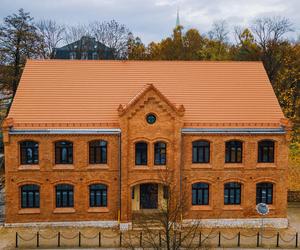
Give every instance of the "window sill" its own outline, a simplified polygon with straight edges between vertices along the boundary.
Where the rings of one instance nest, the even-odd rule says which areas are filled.
[[[87,169],[107,169],[110,167],[106,164],[89,164],[87,167]]]
[[[222,209],[222,210],[235,211],[243,210],[243,207],[240,205],[224,205]]]
[[[106,207],[90,207],[87,211],[87,212],[92,213],[105,213],[109,212],[109,209]]]
[[[56,170],[72,170],[74,169],[74,165],[72,164],[57,164],[53,166],[53,169]]]
[[[35,165],[34,164],[30,165],[19,165],[18,170],[26,170],[24,171],[29,170],[40,170],[40,166],[39,165]]]
[[[209,211],[213,210],[211,206],[209,205],[192,205],[191,210],[196,211]]]
[[[156,169],[166,169],[167,167],[167,165],[154,165],[153,168]]]
[[[148,165],[134,165],[133,169],[140,170],[149,170],[150,169]]]
[[[67,208],[55,208],[53,212],[54,213],[75,213],[76,212],[74,208],[70,207],[65,207]]]
[[[23,208],[19,210],[18,213],[19,214],[40,214],[40,208]]]
[[[204,169],[208,169],[212,168],[212,165],[209,163],[192,163],[191,168],[194,169],[200,169],[198,168],[202,169],[200,168]]]
[[[257,163],[256,168],[275,168],[278,166],[274,163]]]
[[[225,163],[224,166],[225,169],[241,169],[245,167],[244,164],[240,163]]]

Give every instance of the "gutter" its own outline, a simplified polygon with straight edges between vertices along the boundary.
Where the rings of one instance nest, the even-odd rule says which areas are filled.
[[[278,127],[280,128],[182,128],[181,131],[182,134],[285,134],[286,132],[284,128],[282,127]]]
[[[33,129],[29,130],[21,129],[10,129],[9,134],[12,135],[21,135],[25,134],[36,135],[42,134],[59,135],[78,134],[119,134],[121,133],[121,129],[115,128],[108,128],[106,129]]]

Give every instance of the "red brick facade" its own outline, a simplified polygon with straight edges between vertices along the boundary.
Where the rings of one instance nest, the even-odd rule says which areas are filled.
[[[125,108],[120,106],[118,110],[120,134],[98,134],[91,132],[87,134],[81,134],[77,131],[63,134],[35,134],[31,133],[17,134],[8,131],[14,126],[7,121],[4,127],[6,179],[6,223],[31,222],[86,221],[115,221],[128,222],[132,220],[132,187],[142,183],[161,183],[161,173],[167,171],[172,174],[175,192],[187,192],[186,201],[188,209],[183,216],[184,219],[196,219],[251,218],[258,217],[256,210],[256,184],[260,182],[273,182],[273,200],[268,217],[273,218],[286,218],[287,193],[288,133],[269,132],[251,133],[246,128],[238,133],[233,128],[228,131],[184,133],[182,129],[187,127],[183,122],[184,110],[182,106],[178,108],[174,106],[154,88],[150,88]],[[24,184],[38,184],[40,188],[40,208],[29,209],[21,209],[20,202],[20,186]],[[66,183],[74,185],[74,208],[55,208],[55,185],[59,183]],[[32,140],[39,143],[39,165],[21,165],[19,143],[25,140]],[[107,164],[89,165],[88,142],[97,139],[107,140]],[[55,165],[54,143],[60,140],[73,141],[73,164]],[[89,208],[89,191],[88,186],[92,183],[102,183],[107,185],[107,207],[95,208]],[[210,163],[202,164],[192,163],[192,142],[202,139],[210,142]],[[243,152],[242,163],[225,163],[225,142],[235,139],[243,142]],[[209,184],[209,205],[193,206],[191,201],[192,193],[191,189],[192,183],[204,182]],[[241,183],[241,205],[224,205],[224,184],[231,181]],[[275,158],[274,163],[258,163],[258,142],[266,139],[275,141]],[[167,145],[167,163],[163,166],[153,165],[154,145],[156,141],[164,141]],[[148,143],[148,157],[146,166],[135,166],[135,144],[138,140]],[[145,118],[150,112],[156,115],[157,121],[153,124],[148,124]]]

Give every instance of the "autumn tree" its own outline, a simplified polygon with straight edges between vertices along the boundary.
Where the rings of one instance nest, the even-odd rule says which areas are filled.
[[[24,65],[27,58],[36,58],[40,56],[41,52],[41,39],[33,22],[33,19],[28,12],[26,12],[22,9],[20,9],[17,14],[13,14],[8,16],[4,18],[3,22],[0,26],[0,50],[3,54],[4,59],[3,64],[10,65],[12,66],[12,78],[11,87],[13,94],[16,91],[21,73]]]

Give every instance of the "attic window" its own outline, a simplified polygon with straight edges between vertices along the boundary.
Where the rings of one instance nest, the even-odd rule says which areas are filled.
[[[146,116],[146,120],[148,124],[154,124],[156,121],[156,116],[153,114],[149,114]]]

